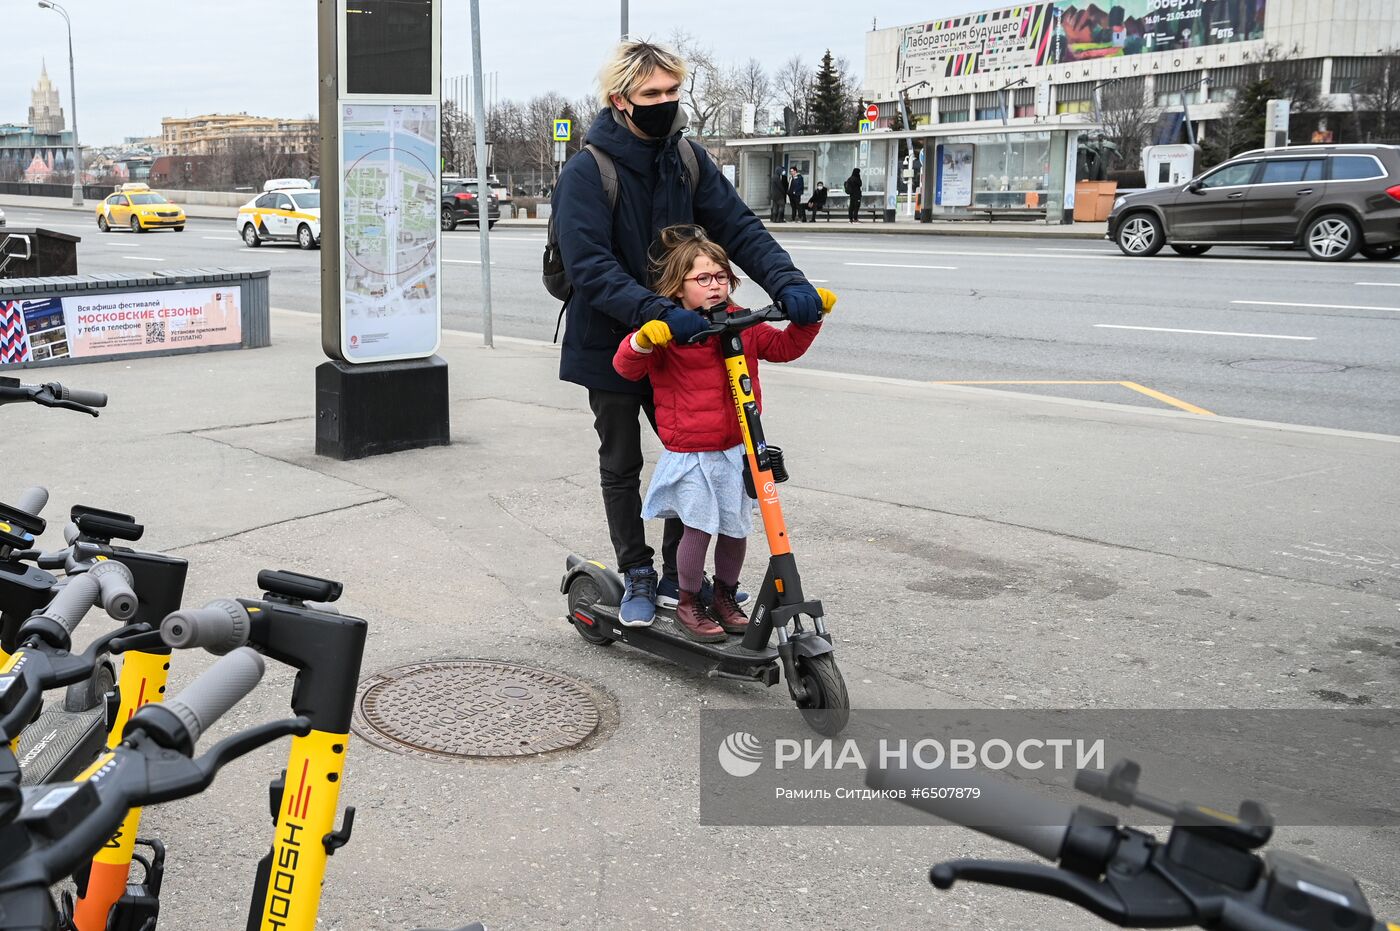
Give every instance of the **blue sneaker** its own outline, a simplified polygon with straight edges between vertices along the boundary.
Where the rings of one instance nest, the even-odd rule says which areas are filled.
[[[655,603],[658,608],[675,609],[678,603],[680,589],[677,581],[664,576],[658,581]],[[713,606],[714,594],[712,581],[708,575],[703,575],[702,580],[702,586],[699,594],[701,603],[707,607]],[[749,592],[738,591],[736,595],[736,603],[742,606],[749,600]]]
[[[657,574],[651,566],[643,566],[627,570],[624,574],[625,591],[619,609],[619,621],[624,627],[648,627],[653,623],[655,616],[657,584]]]

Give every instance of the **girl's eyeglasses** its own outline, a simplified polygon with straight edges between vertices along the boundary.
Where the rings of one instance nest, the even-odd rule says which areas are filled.
[[[707,287],[714,283],[725,285],[729,284],[732,280],[730,275],[724,272],[719,272],[715,273],[704,273],[691,277],[685,278],[686,281],[694,281],[701,287]]]

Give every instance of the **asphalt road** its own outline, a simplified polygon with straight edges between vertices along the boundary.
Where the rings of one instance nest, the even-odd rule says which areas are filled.
[[[1400,435],[1400,262],[1316,263],[1298,253],[1225,248],[1195,259],[1166,254],[1148,260],[1123,258],[1111,244],[1060,240],[796,234],[778,237],[809,276],[841,295],[836,321],[798,365],[837,371],[928,381],[983,383],[1000,389],[1368,432]],[[35,224],[83,235],[79,266],[84,273],[213,265],[271,267],[273,306],[312,311],[319,306],[319,256],[284,244],[249,250],[239,242],[231,221],[192,220],[184,233],[98,233],[94,224],[71,211],[10,209],[11,226]],[[538,282],[544,230],[500,227],[492,233],[493,327],[497,335],[549,340],[559,309]],[[482,329],[479,247],[477,232],[464,228],[444,236],[445,327],[475,331]],[[765,296],[749,283],[735,297],[752,306]]]

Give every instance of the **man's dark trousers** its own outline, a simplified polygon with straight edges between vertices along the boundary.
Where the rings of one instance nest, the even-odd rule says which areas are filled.
[[[650,396],[646,396],[589,389],[589,404],[595,416],[595,429],[600,437],[599,462],[601,486],[607,520],[619,571],[653,564],[654,551],[645,540],[645,523],[641,517],[640,477],[643,464],[639,413],[644,411],[654,431],[656,427],[654,402]],[[662,574],[670,578],[676,578],[676,551],[685,527],[679,519],[673,518],[664,522],[662,554]]]

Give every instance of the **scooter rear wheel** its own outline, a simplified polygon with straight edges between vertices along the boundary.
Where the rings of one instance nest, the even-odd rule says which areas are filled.
[[[842,731],[848,722],[850,705],[846,685],[832,654],[828,653],[814,657],[805,657],[797,660],[797,670],[808,695],[807,699],[797,703],[808,726],[824,736],[834,736]]]
[[[68,712],[79,712],[88,711],[98,707],[104,700],[106,694],[116,688],[115,670],[110,662],[104,661],[98,664],[89,678],[69,686],[65,693],[64,710]]]
[[[581,607],[586,608],[598,602],[601,598],[601,592],[597,583],[586,574],[580,574],[573,579],[569,586],[567,598],[571,624],[583,639],[590,643],[600,646],[610,646],[613,642],[612,638],[579,621],[574,612]]]

